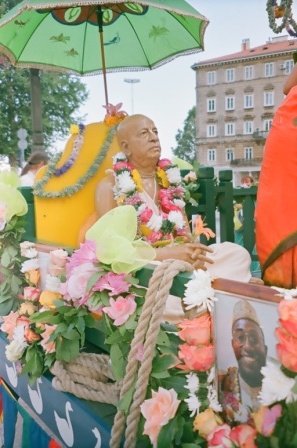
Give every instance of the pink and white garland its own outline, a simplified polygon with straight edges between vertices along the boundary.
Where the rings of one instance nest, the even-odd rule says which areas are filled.
[[[114,189],[114,195],[118,205],[133,205],[136,210],[139,224],[139,236],[151,244],[155,245],[168,244],[177,238],[185,236],[187,232],[184,209],[185,205],[184,197],[185,191],[182,182],[180,171],[177,166],[167,159],[161,159],[156,168],[156,178],[158,183],[161,187],[158,193],[159,211],[159,215],[147,204],[141,194],[143,190],[141,177],[138,172],[128,161],[124,153],[120,152],[114,156],[114,160],[113,169],[116,182]]]

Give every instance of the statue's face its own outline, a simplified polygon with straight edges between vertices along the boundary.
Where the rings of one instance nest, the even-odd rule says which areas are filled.
[[[153,121],[144,116],[135,116],[135,119],[131,120],[127,128],[124,139],[122,143],[122,148],[126,154],[130,162],[137,167],[151,167],[149,166],[155,167],[159,159],[161,152],[161,148],[157,129]]]
[[[254,322],[249,319],[239,319],[233,324],[232,333],[232,345],[235,356],[238,362],[238,366],[240,374],[245,381],[252,387],[260,386],[262,379],[261,368],[265,365],[266,361],[267,348],[265,344],[263,334],[259,326]]]

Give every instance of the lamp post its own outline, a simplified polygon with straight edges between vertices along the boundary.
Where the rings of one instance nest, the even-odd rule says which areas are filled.
[[[131,114],[135,113],[134,112],[134,108],[133,95],[134,92],[133,91],[134,84],[139,83],[140,81],[140,79],[132,78],[125,78],[124,81],[125,82],[130,84],[131,86]]]

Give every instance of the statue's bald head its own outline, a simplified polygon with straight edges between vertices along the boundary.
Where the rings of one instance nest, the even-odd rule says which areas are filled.
[[[156,164],[160,155],[161,149],[158,135],[158,131],[153,121],[147,116],[140,114],[135,114],[124,118],[118,126],[116,135],[121,151],[125,153],[128,159],[131,163],[140,164],[141,161],[145,162],[145,160],[150,159],[150,161],[146,163]]]
[[[151,121],[149,118],[144,115],[140,114],[136,114],[125,117],[124,120],[119,123],[116,134],[119,145],[121,146],[121,142],[124,140],[127,140],[128,137],[134,133],[135,133],[138,125],[143,119],[149,120]]]

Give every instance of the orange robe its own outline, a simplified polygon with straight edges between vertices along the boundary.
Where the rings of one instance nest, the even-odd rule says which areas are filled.
[[[278,286],[290,289],[297,287],[297,86],[294,86],[276,112],[265,146],[257,196],[256,215],[256,246],[265,284]]]

